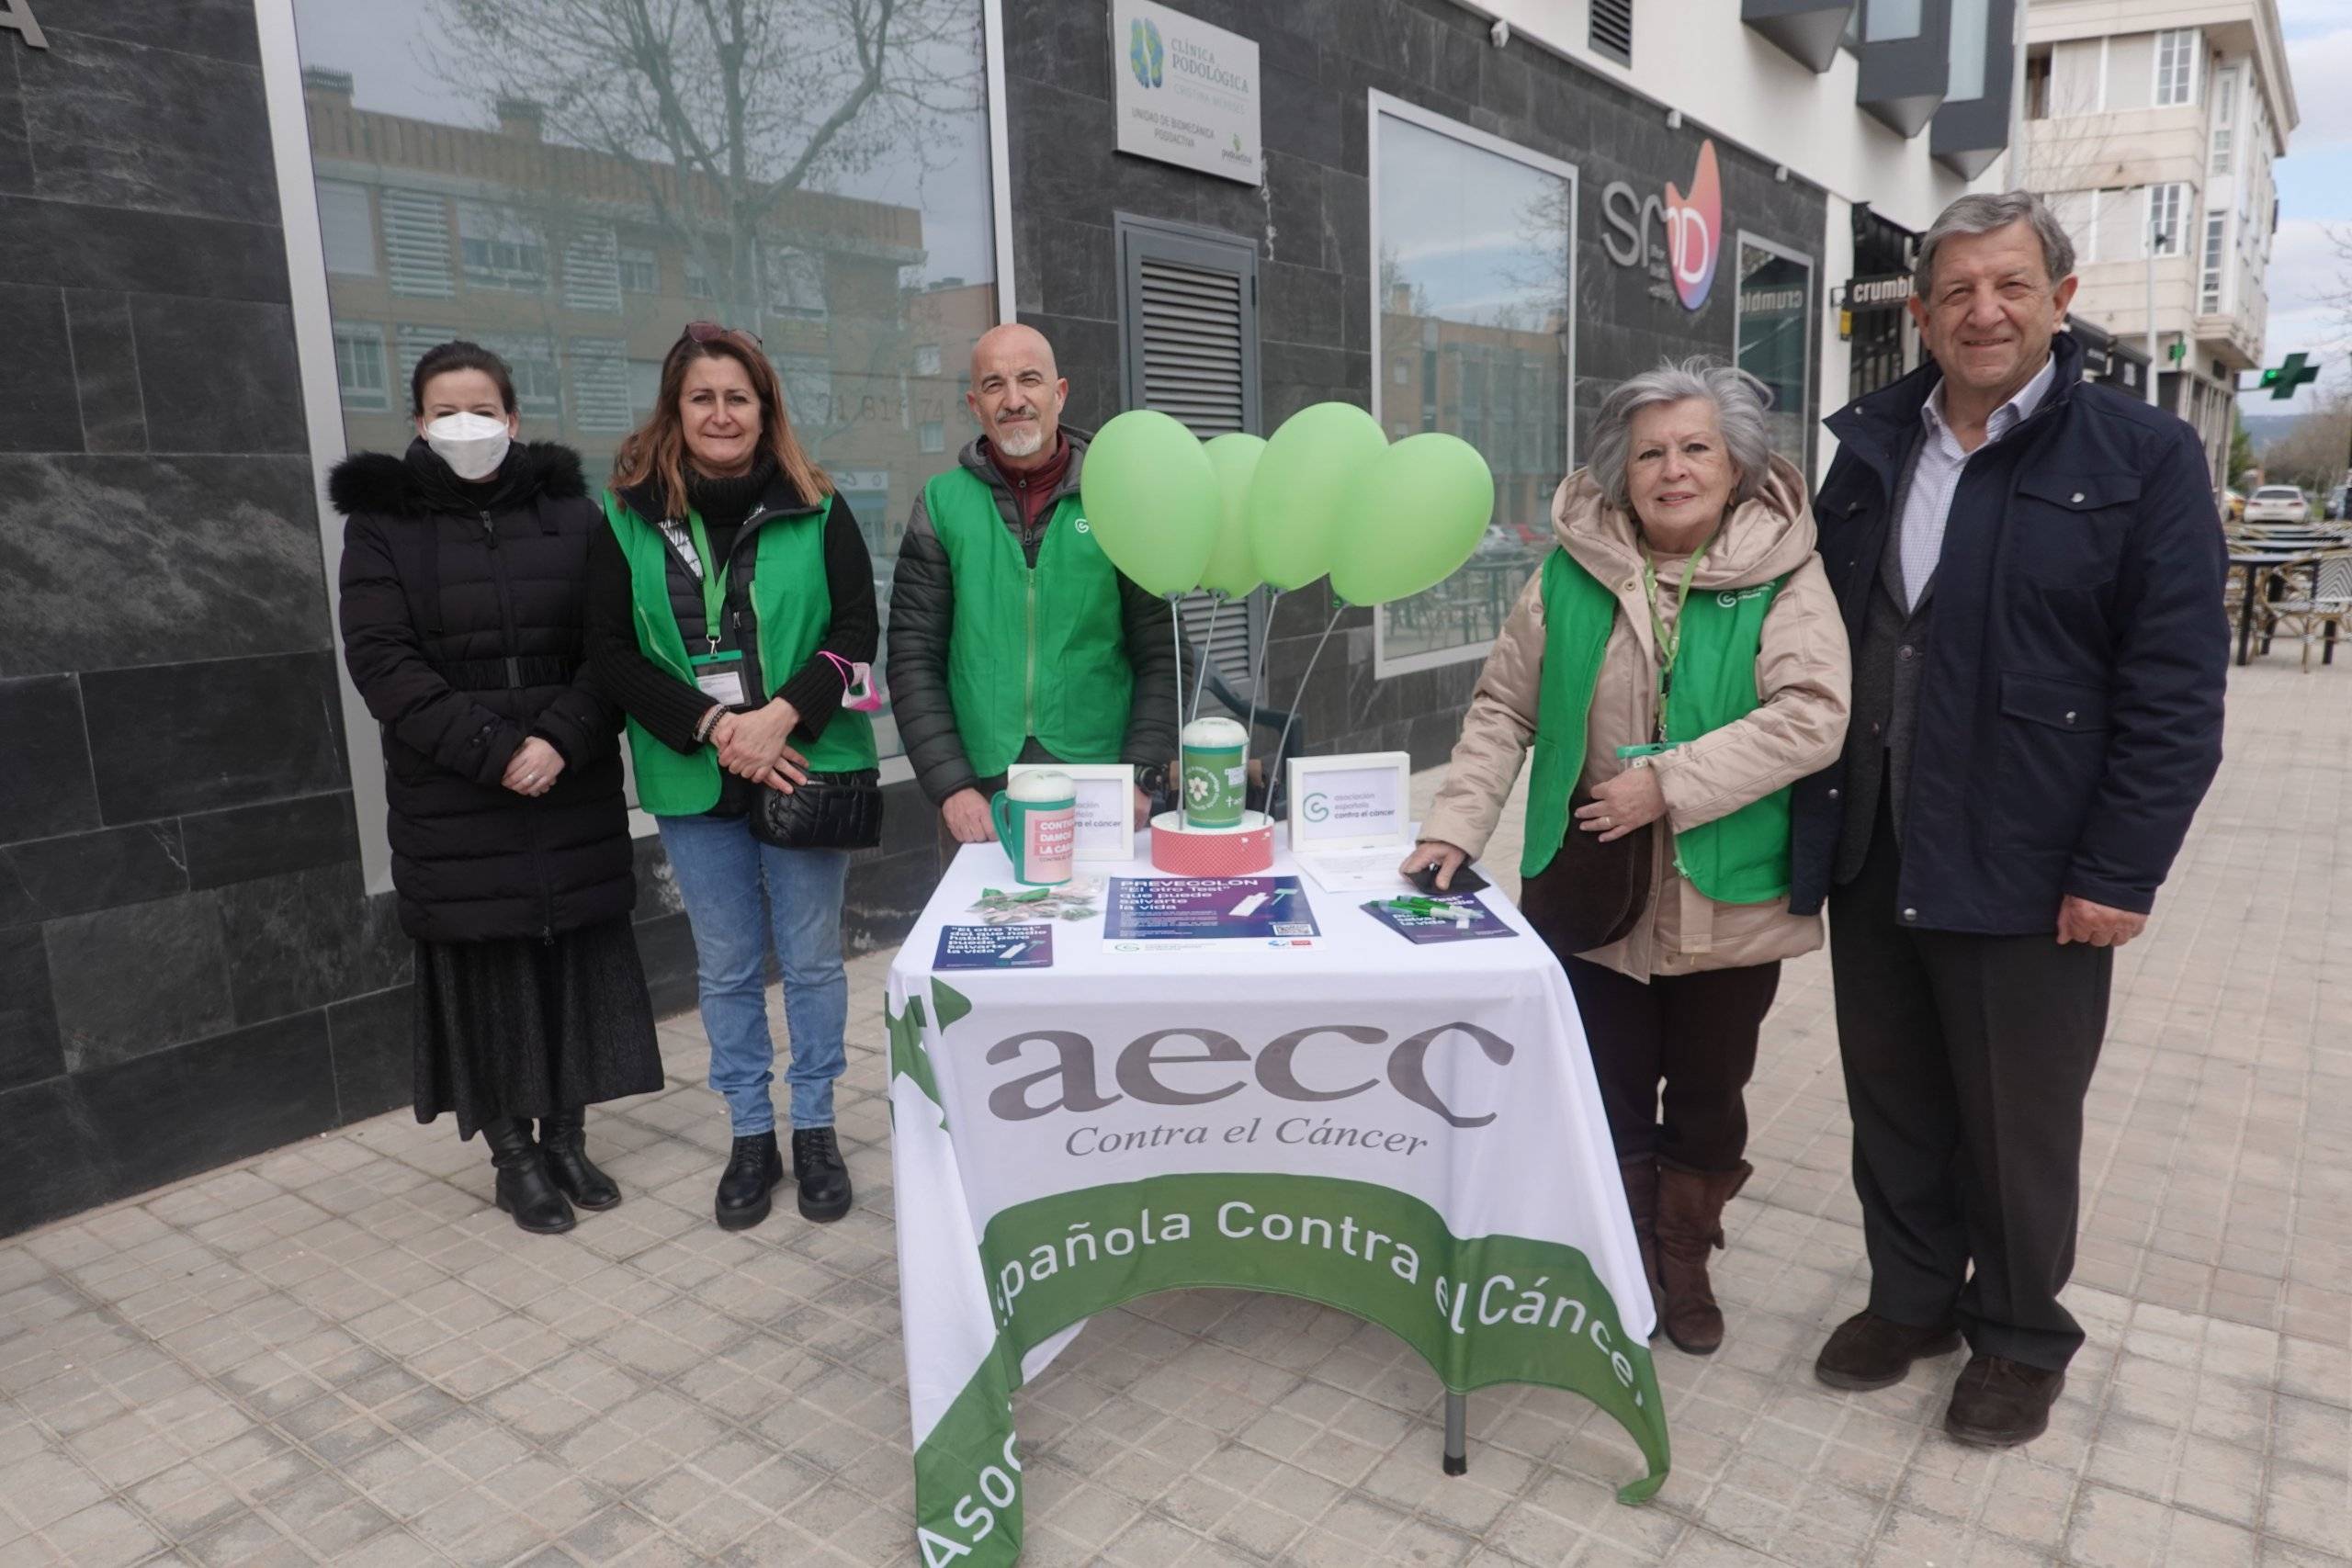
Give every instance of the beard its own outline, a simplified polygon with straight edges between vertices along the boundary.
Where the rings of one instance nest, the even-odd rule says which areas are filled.
[[[1017,457],[1025,457],[1036,454],[1045,444],[1046,434],[1041,423],[1032,422],[998,431],[995,444],[1007,455]]]

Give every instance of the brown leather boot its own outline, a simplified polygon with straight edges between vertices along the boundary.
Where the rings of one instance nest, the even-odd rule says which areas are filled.
[[[1656,1224],[1658,1188],[1658,1167],[1655,1155],[1620,1157],[1620,1172],[1638,1244],[1645,1280],[1662,1314],[1663,1293],[1659,1284]],[[1654,1325],[1653,1337],[1658,1329]]]
[[[1660,1159],[1658,1166],[1659,1192],[1657,1223],[1661,1320],[1670,1340],[1688,1354],[1705,1355],[1718,1349],[1724,1336],[1724,1320],[1713,1295],[1708,1273],[1709,1251],[1725,1245],[1720,1218],[1726,1204],[1752,1175],[1752,1166],[1745,1162],[1725,1171],[1693,1171]]]

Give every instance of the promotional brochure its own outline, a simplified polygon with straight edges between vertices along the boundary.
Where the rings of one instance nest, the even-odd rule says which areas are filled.
[[[1107,942],[1302,940],[1321,935],[1300,880],[1295,875],[1233,878],[1112,878],[1104,938]]]
[[[1418,945],[1515,936],[1518,932],[1472,895],[1450,898],[1402,896],[1389,899],[1366,902],[1362,908],[1375,919]]]
[[[1048,925],[944,926],[933,964],[934,970],[998,970],[1046,968],[1053,964],[1053,928]]]

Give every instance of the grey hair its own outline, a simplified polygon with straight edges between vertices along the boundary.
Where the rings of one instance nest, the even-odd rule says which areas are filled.
[[[2051,208],[2036,194],[2022,189],[2002,193],[1972,194],[1957,198],[1943,210],[1921,241],[1914,274],[1914,292],[1924,303],[1933,289],[1935,258],[1943,240],[1955,235],[1981,235],[2023,220],[2029,223],[2041,249],[2049,281],[2052,288],[2075,271],[2075,248]]]
[[[1634,516],[1627,474],[1633,419],[1645,408],[1696,399],[1713,405],[1727,451],[1740,476],[1730,502],[1735,506],[1760,494],[1769,475],[1772,448],[1766,413],[1771,396],[1762,381],[1751,374],[1704,355],[1679,361],[1663,360],[1657,367],[1623,381],[1602,400],[1589,441],[1588,468],[1605,502],[1624,515]]]

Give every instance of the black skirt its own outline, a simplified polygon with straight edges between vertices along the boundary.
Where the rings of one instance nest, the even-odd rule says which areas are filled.
[[[541,1118],[567,1109],[662,1089],[664,1081],[650,1000],[629,920],[623,917],[560,934],[550,942],[526,938],[471,942],[418,942],[413,995],[414,1106],[420,1122],[454,1111],[461,1138],[470,1138],[483,1122],[505,1117]]]

